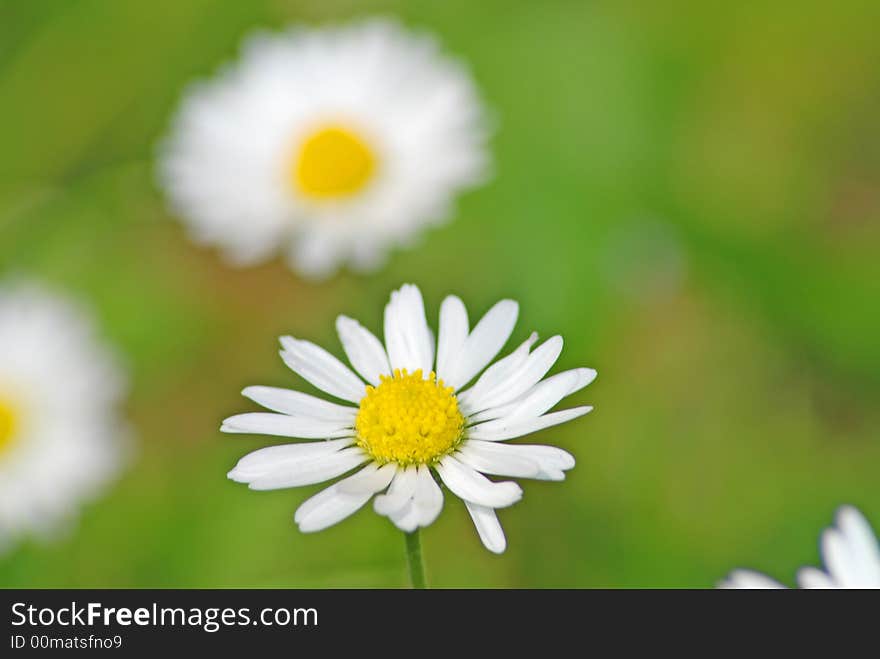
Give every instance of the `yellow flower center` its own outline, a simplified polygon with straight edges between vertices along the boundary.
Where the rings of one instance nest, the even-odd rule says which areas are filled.
[[[361,191],[374,175],[377,162],[373,150],[360,136],[349,130],[338,126],[326,126],[313,133],[303,141],[291,162],[290,173],[291,181],[295,189],[305,196],[319,200],[328,200],[348,197]]]
[[[14,406],[9,402],[0,398],[0,455],[12,444],[18,424],[18,415]]]
[[[431,464],[452,451],[461,441],[464,424],[452,387],[446,387],[442,380],[437,381],[434,372],[425,380],[420,369],[411,374],[406,371],[395,370],[393,376],[382,376],[378,387],[368,386],[366,395],[361,401],[355,424],[358,444],[380,463],[395,462],[402,465]]]

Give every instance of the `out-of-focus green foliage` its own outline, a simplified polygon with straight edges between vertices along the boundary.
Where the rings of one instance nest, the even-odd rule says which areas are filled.
[[[797,566],[818,561],[816,539],[839,503],[855,503],[880,527],[880,44],[876,37],[880,4],[863,2],[708,5],[699,3],[525,2],[347,2],[156,0],[1,1],[0,15],[0,273],[44,278],[91,304],[109,339],[126,354],[133,381],[128,413],[140,439],[138,459],[102,499],[86,507],[79,524],[52,544],[27,543],[0,559],[0,586],[396,586],[405,584],[403,540],[391,524],[367,510],[321,534],[301,535],[292,523],[293,509],[317,487],[257,494],[224,478],[238,457],[270,440],[219,434],[222,417],[256,408],[238,395],[245,384],[302,385],[277,359],[277,335],[291,333],[341,351],[332,331],[335,315],[346,312],[377,331],[389,290],[408,280],[422,286],[434,324],[441,296],[456,291],[477,315],[502,296],[522,302],[515,343],[532,330],[566,337],[559,369],[588,365],[599,369],[599,380],[571,401],[596,405],[594,414],[538,436],[573,452],[579,463],[564,483],[525,483],[525,500],[500,514],[510,543],[500,558],[483,550],[461,503],[449,495],[441,519],[422,536],[434,586],[710,586],[735,566],[752,566],[790,582]],[[300,281],[279,263],[237,272],[187,240],[154,186],[152,154],[184,85],[235,54],[239,39],[252,28],[348,19],[376,13],[436,32],[449,51],[467,60],[497,118],[494,182],[462,199],[454,220],[372,276],[341,275],[320,285]]]

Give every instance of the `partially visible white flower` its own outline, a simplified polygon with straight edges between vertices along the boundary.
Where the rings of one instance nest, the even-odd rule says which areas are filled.
[[[867,588],[874,589],[880,588],[880,546],[866,519],[858,510],[851,506],[842,506],[837,513],[837,526],[826,529],[822,535],[821,548],[825,571],[812,567],[801,568],[797,577],[800,587],[806,589],[830,588],[835,589]],[[759,573],[746,570],[736,570],[719,586],[725,588],[785,588],[781,584]]]
[[[719,584],[719,588],[728,589],[779,589],[786,588],[782,584],[760,573],[754,571],[742,569],[732,571],[725,580]]]
[[[315,343],[282,336],[282,359],[295,372],[327,394],[355,405],[341,405],[292,390],[258,386],[246,388],[242,394],[276,413],[245,413],[225,419],[221,428],[224,432],[265,434],[323,441],[266,447],[244,456],[227,476],[258,491],[315,484],[358,470],[304,502],[293,517],[302,532],[320,531],[352,515],[376,495],[373,508],[407,533],[431,524],[441,512],[444,496],[433,474],[454,494],[463,499],[484,545],[496,554],[505,551],[506,540],[495,511],[518,502],[523,490],[513,481],[494,482],[483,474],[560,481],[575,462],[571,454],[552,446],[509,444],[505,442],[574,419],[593,409],[585,406],[550,412],[561,400],[588,385],[597,376],[593,369],[577,368],[544,378],[562,352],[562,338],[556,335],[532,350],[538,336],[534,333],[507,356],[490,365],[510,337],[518,315],[518,303],[504,299],[491,308],[471,330],[463,301],[451,295],[441,303],[437,341],[427,323],[421,293],[416,286],[406,285],[392,294],[384,315],[384,344],[355,320],[340,315],[336,325],[345,353],[358,375]]]
[[[117,410],[125,385],[122,372],[107,347],[98,341],[91,321],[80,307],[31,283],[0,286],[0,551],[10,548],[16,538],[30,533],[46,536],[73,520],[82,504],[98,495],[120,470],[128,453],[128,436]]]
[[[880,549],[876,538],[868,522],[858,510],[850,506],[843,506],[837,514],[837,527],[825,530],[821,542],[822,554],[826,572],[810,567],[803,568],[798,574],[798,580],[801,588],[880,588]]]
[[[160,179],[174,207],[198,242],[219,246],[231,262],[242,265],[262,262],[279,251],[298,272],[315,277],[326,277],[344,263],[365,271],[380,266],[389,247],[409,244],[423,227],[446,220],[456,194],[485,180],[488,168],[486,119],[473,82],[463,65],[443,55],[432,37],[407,32],[394,22],[374,20],[342,27],[291,30],[281,35],[259,34],[247,40],[239,60],[223,69],[214,79],[194,85],[187,94],[161,152]]]

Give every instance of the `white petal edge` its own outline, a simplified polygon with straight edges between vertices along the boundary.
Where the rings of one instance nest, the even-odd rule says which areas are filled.
[[[544,342],[528,355],[527,359],[494,387],[478,393],[468,392],[460,397],[465,413],[469,415],[493,407],[504,405],[514,400],[537,384],[546,374],[557,360],[563,348],[563,338],[557,334]]]
[[[221,431],[229,433],[259,434],[308,439],[325,439],[345,437],[353,435],[352,426],[352,420],[346,421],[325,421],[282,414],[263,412],[256,412],[235,415],[224,420],[221,426]]]
[[[391,482],[398,469],[397,465],[389,463],[381,466],[372,463],[353,476],[338,483],[337,491],[341,494],[350,495],[359,495],[365,493],[374,493],[385,489]]]
[[[417,468],[411,465],[405,468],[398,470],[385,494],[378,495],[374,501],[374,509],[379,515],[389,516],[400,511],[411,500],[417,486]]]
[[[854,564],[854,569],[857,575],[855,587],[866,588],[880,588],[880,546],[866,518],[855,507],[847,505],[839,509],[836,516],[837,526],[849,550],[850,558]]]
[[[860,582],[858,570],[846,539],[841,532],[836,529],[827,529],[822,533],[821,546],[821,551],[825,568],[836,584],[843,588],[858,588]]]
[[[336,325],[337,331],[348,359],[356,371],[368,382],[376,386],[380,384],[380,375],[391,375],[388,358],[384,348],[378,338],[354,319],[341,315],[337,318]]]
[[[544,480],[560,481],[565,479],[564,471],[575,467],[575,460],[569,453],[556,447],[541,445],[516,445],[476,440],[469,440],[462,445],[456,456],[461,462],[482,473],[500,476],[530,478]]]
[[[250,490],[274,490],[313,484],[325,481],[337,477],[366,462],[370,458],[360,447],[349,447],[341,450],[304,456],[300,458],[281,461],[271,465],[265,463],[259,471],[255,462],[246,467],[233,469],[228,475],[230,479],[248,484]],[[253,459],[257,453],[279,447],[267,447],[245,457]]]
[[[594,409],[590,406],[582,406],[551,413],[532,419],[507,421],[507,419],[499,419],[482,423],[468,429],[467,434],[469,439],[477,439],[487,441],[503,441],[530,434],[549,427],[563,423],[588,413]]]
[[[413,504],[417,513],[418,527],[425,527],[433,523],[442,511],[443,503],[443,493],[432,476],[430,468],[425,465],[419,465],[417,473],[417,483],[413,498]]]
[[[497,554],[503,553],[506,549],[507,544],[505,535],[494,509],[465,501],[465,505],[471,517],[483,545],[490,551]]]
[[[379,514],[387,516],[397,527],[405,532],[412,532],[417,528],[427,526],[434,522],[442,510],[443,502],[443,493],[434,480],[429,468],[425,465],[415,466],[411,465],[403,469],[398,469],[393,481],[385,494],[377,496],[374,502],[374,509]]]
[[[385,344],[392,371],[398,369],[407,369],[411,374],[420,368],[426,378],[433,368],[434,352],[433,338],[427,323],[422,296],[418,288],[411,284],[406,284],[397,291],[392,292],[390,300],[385,309],[384,320]]]
[[[812,567],[806,567],[799,570],[797,576],[797,582],[802,589],[834,589],[838,587],[830,577],[819,569]]]
[[[493,482],[473,469],[461,463],[451,455],[447,455],[437,464],[436,468],[442,480],[453,493],[466,501],[493,508],[500,508],[512,505],[521,499],[522,491],[518,484],[511,481],[499,482]]]
[[[247,483],[247,479],[257,477],[284,468],[288,464],[336,453],[351,445],[354,440],[349,438],[324,441],[271,446],[256,450],[240,458],[236,465],[228,474],[229,479]]]
[[[551,409],[564,398],[584,388],[594,380],[597,374],[595,370],[587,368],[578,368],[554,375],[539,382],[526,392],[513,401],[504,405],[487,409],[467,419],[472,424],[494,419],[505,418],[512,420],[538,417]]]
[[[443,300],[440,308],[436,371],[438,379],[443,379],[445,384],[449,385],[447,381],[451,373],[451,369],[462,349],[469,333],[469,321],[465,305],[460,298],[450,295]]]
[[[277,412],[293,416],[306,417],[322,421],[337,421],[347,423],[353,422],[358,410],[357,408],[337,404],[294,390],[265,386],[249,386],[242,391],[242,395],[262,406]]]
[[[459,352],[448,365],[448,375],[445,379],[447,385],[457,390],[466,385],[495,358],[509,338],[517,321],[519,306],[514,300],[500,300],[479,321],[462,345]]]
[[[389,515],[389,519],[393,522],[396,527],[406,533],[410,533],[418,528],[419,516],[419,512],[416,508],[412,499],[409,499],[406,503],[403,508]]]
[[[369,464],[360,471],[328,487],[307,500],[297,510],[293,517],[301,532],[307,533],[316,532],[327,528],[350,516],[366,504],[376,491],[383,489],[391,480],[395,470],[385,470],[380,478],[376,478],[377,472],[383,471],[374,464]],[[349,488],[355,493],[348,493]],[[375,486],[377,490],[370,490]]]
[[[731,572],[727,579],[720,583],[718,587],[722,589],[784,589],[785,586],[770,578],[760,573],[750,570],[739,569]]]
[[[282,348],[281,356],[287,366],[316,387],[335,397],[357,403],[365,396],[365,385],[353,372],[338,359],[322,348],[313,343],[284,335],[281,339]]]
[[[531,348],[538,339],[538,333],[532,332],[529,337],[512,352],[487,368],[471,388],[458,394],[459,405],[463,411],[469,414],[474,411],[467,409],[467,399],[477,399],[504,381],[524,363],[528,357]]]

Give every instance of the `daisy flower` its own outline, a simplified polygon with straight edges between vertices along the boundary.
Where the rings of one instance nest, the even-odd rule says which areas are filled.
[[[821,551],[826,571],[811,567],[802,568],[797,576],[800,587],[806,589],[824,589],[880,588],[880,546],[865,517],[853,506],[842,506],[837,513],[837,526],[825,530],[821,539]],[[747,570],[735,570],[720,586],[724,588],[746,589],[761,588],[785,588],[782,584],[761,574]]]
[[[486,121],[473,81],[462,64],[443,56],[432,37],[409,33],[393,22],[375,20],[343,27],[292,30],[281,35],[259,34],[246,41],[239,61],[223,69],[213,80],[196,84],[187,93],[160,154],[160,181],[195,241],[219,247],[232,264],[255,264],[280,251],[292,268],[307,276],[326,277],[345,262],[362,271],[380,266],[390,246],[409,244],[423,227],[444,220],[457,193],[484,180],[488,166]]]
[[[356,373],[315,343],[282,336],[281,358],[293,371],[329,395],[354,405],[339,404],[294,391],[261,386],[246,388],[242,393],[275,413],[247,413],[225,419],[221,430],[234,433],[255,433],[321,440],[262,448],[242,458],[228,477],[259,491],[318,483],[357,470],[304,502],[294,514],[301,532],[321,531],[353,514],[375,496],[373,508],[407,534],[432,523],[441,511],[444,496],[436,478],[464,502],[485,547],[494,553],[504,552],[507,541],[494,511],[514,504],[523,496],[520,486],[512,481],[493,482],[486,475],[560,481],[575,464],[572,455],[556,447],[505,443],[510,440],[574,419],[592,410],[588,406],[549,412],[561,399],[587,386],[597,375],[592,369],[578,368],[544,378],[561,353],[563,340],[557,335],[537,346],[534,333],[511,353],[489,366],[513,332],[518,313],[516,301],[498,301],[471,330],[465,306],[458,297],[448,296],[440,307],[437,346],[426,319],[421,293],[416,286],[406,285],[392,293],[384,312],[384,345],[357,321],[341,315],[335,323],[345,352]]]
[[[15,538],[30,533],[46,536],[72,519],[81,504],[94,497],[120,471],[128,448],[127,437],[117,411],[124,384],[122,373],[108,349],[97,340],[92,323],[81,309],[31,283],[0,286],[0,549],[9,548]]]

